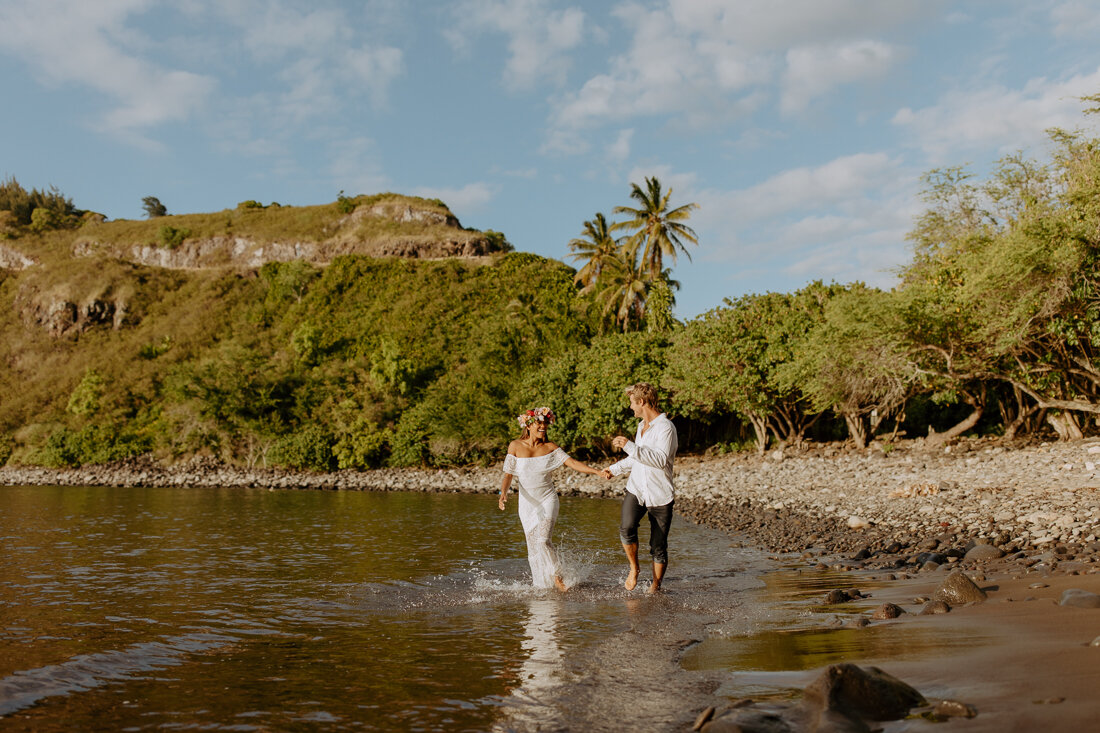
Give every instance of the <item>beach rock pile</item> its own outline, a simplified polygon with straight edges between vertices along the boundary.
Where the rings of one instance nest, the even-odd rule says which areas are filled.
[[[881,446],[857,452],[828,447],[802,453],[776,452],[763,458],[740,455],[712,459],[684,461],[678,472],[677,510],[697,521],[746,535],[755,543],[780,552],[818,551],[822,554],[848,554],[856,567],[903,568],[932,571],[942,567],[976,567],[992,562],[1034,560],[1036,551],[1048,570],[1060,564],[1072,572],[1097,568],[1100,546],[1100,441],[1021,445],[989,440],[973,440],[935,449],[917,440],[887,452]]]

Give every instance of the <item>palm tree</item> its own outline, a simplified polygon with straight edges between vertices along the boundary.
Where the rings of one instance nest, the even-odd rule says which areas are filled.
[[[616,255],[605,260],[599,279],[599,289],[596,295],[597,302],[602,306],[601,313],[604,319],[613,316],[615,324],[625,332],[630,330],[631,324],[640,326],[644,316],[650,281],[648,273],[638,265],[636,255],[622,250]]]
[[[574,253],[569,256],[575,260],[585,262],[575,276],[574,282],[583,284],[581,293],[589,293],[596,287],[601,273],[608,261],[616,257],[620,249],[619,241],[611,235],[612,228],[602,213],[597,213],[593,220],[585,221],[581,237],[572,240],[567,244]]]
[[[614,213],[627,215],[630,219],[612,225],[612,230],[625,229],[634,231],[623,243],[624,248],[634,253],[644,243],[642,262],[653,279],[659,278],[664,269],[663,258],[667,254],[675,262],[679,250],[690,258],[682,239],[698,245],[696,233],[683,222],[690,218],[692,209],[698,208],[697,204],[691,203],[672,209],[667,208],[672,189],[662,194],[660,181],[655,177],[646,177],[644,190],[636,183],[632,184],[631,197],[639,203],[639,208],[621,206],[614,208]]]

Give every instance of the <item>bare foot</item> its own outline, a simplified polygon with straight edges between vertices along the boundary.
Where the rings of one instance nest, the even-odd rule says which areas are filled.
[[[639,569],[631,569],[629,572],[624,584],[625,590],[633,590],[636,586],[639,573]]]
[[[660,585],[654,583],[649,586],[646,591],[647,594],[656,594],[660,592]]]
[[[562,592],[566,592],[568,589],[563,580],[560,576],[554,576],[554,582],[557,589]]]

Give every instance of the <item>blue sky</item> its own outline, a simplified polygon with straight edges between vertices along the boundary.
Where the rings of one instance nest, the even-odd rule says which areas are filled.
[[[708,0],[578,2],[539,0],[365,0],[361,2],[271,0],[0,0],[0,75],[5,103],[0,119],[0,176],[13,176],[27,188],[57,185],[77,206],[117,218],[141,218],[141,197],[155,195],[174,213],[217,211],[247,199],[301,206],[333,201],[341,189],[349,195],[389,191],[444,199],[465,226],[502,231],[516,248],[569,262],[567,244],[595,214],[629,203],[630,184],[653,174],[673,190],[672,204],[699,203],[691,222],[700,243],[675,265],[679,317],[690,318],[743,293],[794,290],[815,279],[892,286],[894,269],[911,258],[905,237],[920,209],[920,175],[935,167],[968,164],[981,176],[999,157],[1021,150],[1036,158],[1047,154],[1045,129],[1086,127],[1079,97],[1100,92],[1100,4],[1094,0]]]

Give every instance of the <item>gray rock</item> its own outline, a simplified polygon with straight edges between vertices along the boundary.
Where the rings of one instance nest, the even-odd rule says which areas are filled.
[[[979,603],[987,600],[987,594],[980,588],[965,574],[960,569],[950,573],[943,583],[933,594],[933,600],[940,600],[952,606],[957,606],[969,603]]]
[[[861,668],[853,664],[839,664],[830,666],[812,683],[805,689],[803,699],[805,707],[839,712],[866,720],[895,720],[903,718],[914,707],[927,704],[919,692],[910,686],[876,667]]]
[[[1100,608],[1100,595],[1095,594],[1081,589],[1068,589],[1063,592],[1058,605],[1065,606],[1083,608]]]
[[[847,590],[835,589],[827,593],[824,600],[825,604],[832,605],[848,602],[852,598]]]
[[[965,553],[964,559],[974,561],[984,561],[1001,558],[1005,554],[1003,550],[991,544],[977,544]]]
[[[882,604],[879,608],[874,611],[872,615],[872,619],[879,620],[894,619],[905,613],[905,610],[895,604],[887,602]]]
[[[747,707],[730,711],[704,724],[701,728],[702,733],[795,733],[798,729],[777,710],[752,707]]]
[[[925,603],[918,615],[923,615],[942,614],[950,612],[951,608],[948,604],[941,600],[933,600]]]

